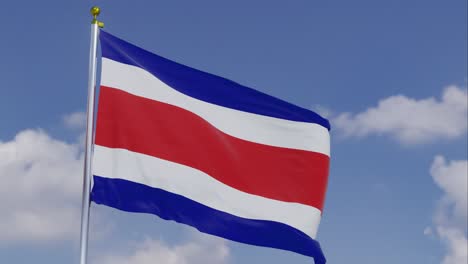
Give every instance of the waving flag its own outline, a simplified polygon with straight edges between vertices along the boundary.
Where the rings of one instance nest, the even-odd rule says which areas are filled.
[[[154,214],[162,218],[189,225],[205,233],[244,243],[287,250],[314,257],[316,263],[326,263],[318,243],[315,239],[324,203],[329,167],[329,122],[315,113],[228,80],[184,66],[151,53],[111,35],[101,30],[100,36],[102,51],[102,71],[93,162],[94,185],[91,195],[92,201],[126,211]]]

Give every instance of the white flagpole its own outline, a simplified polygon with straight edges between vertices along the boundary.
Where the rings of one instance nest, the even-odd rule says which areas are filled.
[[[92,7],[91,12],[93,19],[91,25],[91,36],[89,62],[88,96],[87,105],[87,123],[85,147],[84,170],[83,184],[82,203],[81,225],[80,248],[80,264],[86,264],[87,262],[88,241],[89,225],[90,203],[91,180],[92,168],[91,170],[92,160],[92,152],[94,124],[94,115],[95,95],[96,79],[97,57],[97,44],[99,31],[99,27],[103,26],[102,22],[97,21],[97,17],[100,13],[99,7]]]

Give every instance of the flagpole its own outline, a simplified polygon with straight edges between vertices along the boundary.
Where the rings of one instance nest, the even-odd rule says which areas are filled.
[[[87,262],[88,241],[89,225],[90,203],[90,197],[92,169],[91,170],[92,156],[93,135],[94,127],[94,113],[95,97],[96,79],[97,57],[97,47],[99,28],[103,27],[103,23],[98,21],[97,17],[100,13],[100,8],[95,6],[90,11],[93,16],[93,19],[91,23],[91,35],[89,59],[88,86],[87,115],[87,123],[85,148],[84,169],[82,201],[81,227],[80,244],[80,264],[86,264]]]

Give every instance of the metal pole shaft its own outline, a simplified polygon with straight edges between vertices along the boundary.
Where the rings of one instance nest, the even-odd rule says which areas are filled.
[[[93,142],[94,120],[95,91],[96,83],[97,53],[97,45],[99,29],[98,23],[93,23],[91,26],[91,37],[89,61],[88,97],[87,106],[87,117],[86,140],[85,147],[84,172],[82,202],[81,227],[80,246],[80,264],[86,264],[87,262],[88,241],[90,206],[90,195],[92,171],[92,150]]]

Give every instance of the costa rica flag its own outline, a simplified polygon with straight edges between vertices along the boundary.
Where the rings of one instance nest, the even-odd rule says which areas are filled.
[[[223,78],[188,67],[158,56],[101,30],[100,39],[102,51],[102,70],[93,159],[93,186],[91,194],[92,201],[125,211],[151,214],[191,226],[202,232],[243,243],[292,251],[314,258],[316,263],[325,263],[325,259],[316,237],[323,208],[329,171],[330,149],[329,121],[313,112]]]

